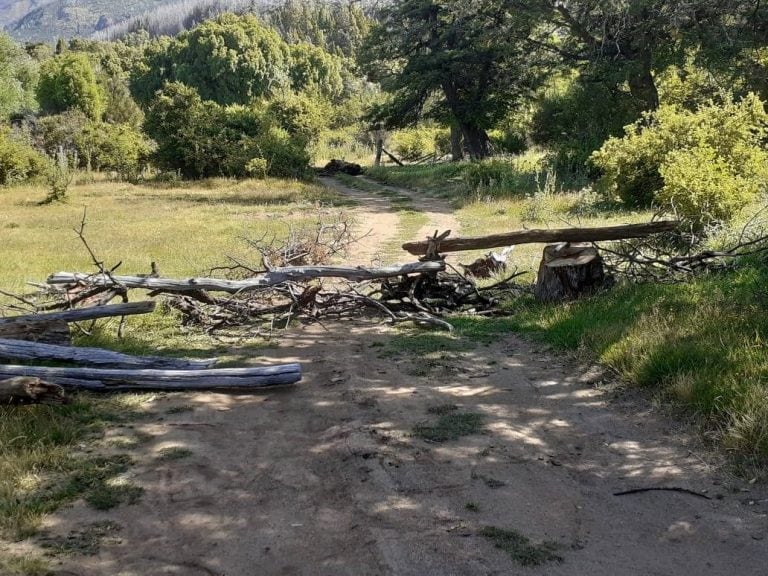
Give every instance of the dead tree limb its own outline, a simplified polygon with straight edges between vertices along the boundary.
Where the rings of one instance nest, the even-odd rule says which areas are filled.
[[[77,322],[110,317],[118,317],[151,313],[157,304],[153,301],[143,301],[145,302],[127,303],[112,305],[91,307],[59,312],[16,316],[0,318],[0,330],[7,327],[50,322]]]
[[[636,224],[608,227],[583,228],[547,229],[536,229],[517,231],[501,234],[479,237],[444,239],[440,241],[438,249],[441,253],[472,250],[489,249],[529,243],[584,242],[592,242],[644,237],[655,234],[667,232],[673,232],[679,229],[681,224],[679,221],[662,221],[642,224]],[[429,241],[411,242],[404,244],[401,248],[414,255],[423,255],[427,253],[431,245]]]
[[[408,264],[377,268],[322,266],[312,266],[277,268],[263,274],[244,280],[227,280],[212,278],[173,279],[132,276],[119,276],[91,275],[80,273],[59,272],[50,276],[47,281],[50,284],[81,284],[97,286],[108,285],[115,282],[127,288],[141,288],[151,290],[170,291],[176,293],[205,290],[223,292],[234,294],[271,287],[288,282],[304,281],[319,278],[342,278],[354,281],[361,281],[402,276],[412,274],[437,273],[445,270],[445,264],[441,262],[419,262]]]
[[[277,366],[250,368],[236,368],[201,370],[168,370],[146,369],[137,370],[55,367],[39,367],[8,365],[0,365],[0,379],[27,376],[41,378],[66,388],[96,391],[185,390],[247,389],[269,386],[293,384],[301,380],[302,376],[300,364],[287,364]]]
[[[0,338],[0,358],[8,360],[28,360],[37,361],[50,360],[70,362],[86,366],[118,368],[129,368],[191,370],[208,369],[216,363],[217,359],[188,360],[184,359],[157,357],[141,357],[128,355],[98,348],[62,346]]]

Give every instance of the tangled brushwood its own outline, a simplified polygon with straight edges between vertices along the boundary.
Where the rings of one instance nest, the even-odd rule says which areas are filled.
[[[370,318],[391,323],[413,322],[451,331],[451,325],[443,319],[450,314],[504,315],[509,308],[501,303],[531,292],[531,287],[515,283],[521,273],[507,270],[508,248],[499,253],[491,252],[458,270],[446,262],[439,249],[448,247],[448,232],[437,234],[427,242],[426,254],[420,261],[400,265],[371,267],[334,265],[333,261],[345,259],[361,237],[354,236],[352,224],[343,213],[322,212],[313,225],[289,228],[284,238],[271,236],[244,240],[249,249],[246,257],[227,257],[227,263],[211,268],[207,277],[181,279],[163,278],[154,262],[148,274],[129,276],[117,275],[120,263],[109,267],[95,255],[85,236],[85,214],[77,232],[97,271],[93,274],[60,272],[52,275],[31,295],[4,294],[15,302],[5,307],[4,313],[34,313],[102,306],[117,298],[128,303],[132,291],[142,291],[178,313],[182,323],[218,335],[270,336],[276,328],[285,328],[295,321],[323,323],[326,319]],[[667,233],[648,238],[596,244],[608,273],[615,278],[636,282],[679,282],[703,271],[723,270],[745,257],[768,256],[768,240],[757,218],[749,222],[738,237],[716,249],[701,251],[701,239],[677,233]],[[512,236],[560,233],[596,234],[607,229],[571,229],[563,231],[523,231]],[[489,286],[480,285],[476,279],[494,274],[505,279]],[[481,243],[496,237],[452,240],[453,244]],[[568,259],[559,258],[558,267],[572,264]]]
[[[720,230],[676,232],[658,235],[650,238],[634,239],[608,243],[594,243],[603,257],[606,271],[616,279],[639,283],[678,283],[690,281],[691,277],[704,273],[727,271],[737,266],[740,260],[753,257],[768,259],[768,209],[763,209],[752,216],[736,235],[721,239],[714,248],[702,249],[708,238],[718,238]]]

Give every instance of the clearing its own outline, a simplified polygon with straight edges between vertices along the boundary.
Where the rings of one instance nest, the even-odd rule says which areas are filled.
[[[292,328],[274,347],[234,351],[242,362],[299,361],[305,366],[305,381],[290,389],[255,395],[197,394],[159,395],[147,403],[145,418],[112,428],[110,436],[139,438],[129,451],[136,464],[125,477],[145,490],[138,503],[98,512],[81,501],[46,518],[42,537],[4,548],[35,550],[43,541],[76,543],[59,547],[50,564],[58,576],[218,575],[368,575],[427,576],[513,574],[579,575],[764,575],[768,548],[768,495],[764,488],[732,477],[706,453],[696,436],[641,394],[618,390],[601,371],[505,332],[495,323],[465,321],[454,336],[386,328],[357,322]],[[362,204],[353,209],[361,231],[373,230],[350,260],[361,263],[388,256],[401,239],[422,236],[435,229],[459,228],[449,206],[438,199],[409,199],[405,190],[382,189],[368,180],[354,188],[333,180],[328,184]],[[676,487],[698,492],[655,491],[616,496],[617,491],[652,487]]]

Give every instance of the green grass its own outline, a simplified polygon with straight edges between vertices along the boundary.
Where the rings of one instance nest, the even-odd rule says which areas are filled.
[[[496,547],[508,553],[510,557],[522,566],[531,567],[537,566],[552,562],[562,562],[562,557],[556,554],[557,544],[549,542],[538,544],[533,543],[529,538],[514,530],[494,527],[485,527],[478,534],[490,540]]]
[[[548,306],[531,303],[522,307],[507,321],[510,328],[531,335],[562,349],[581,349],[614,369],[627,381],[662,391],[667,397],[689,407],[704,418],[717,433],[723,446],[759,460],[768,459],[768,356],[765,346],[768,331],[768,264],[745,267],[735,272],[701,278],[688,284],[662,285],[625,285],[586,300],[559,306]]]
[[[97,255],[109,266],[122,261],[118,273],[148,273],[151,261],[156,261],[162,274],[168,276],[197,275],[226,260],[226,254],[252,261],[255,255],[240,238],[260,238],[264,233],[284,238],[290,225],[308,224],[317,220],[318,205],[336,203],[343,205],[344,201],[322,186],[276,179],[235,181],[213,179],[200,182],[188,183],[131,185],[126,183],[97,182],[72,187],[66,204],[36,205],[47,191],[42,186],[21,186],[0,190],[3,209],[0,215],[0,230],[3,240],[0,246],[0,289],[17,292],[25,290],[25,281],[42,281],[52,272],[63,270],[94,271],[94,266],[73,229],[79,226],[85,206],[87,210],[86,237]]]
[[[78,395],[71,404],[60,406],[0,407],[0,538],[23,539],[35,533],[43,516],[76,499],[83,498],[91,505],[99,509],[106,509],[122,503],[134,503],[140,495],[141,489],[122,480],[121,476],[133,462],[127,454],[100,453],[97,445],[106,428],[145,416],[151,396],[137,395],[125,395],[108,398]],[[87,452],[83,451],[83,446],[91,446]]]
[[[193,451],[189,449],[181,447],[168,447],[160,450],[156,459],[157,462],[166,462],[183,459],[193,455]]]
[[[484,420],[482,414],[472,413],[464,413],[453,411],[441,414],[435,424],[421,424],[414,427],[413,432],[414,436],[433,442],[444,442],[457,439],[461,437],[476,434],[482,432]]]

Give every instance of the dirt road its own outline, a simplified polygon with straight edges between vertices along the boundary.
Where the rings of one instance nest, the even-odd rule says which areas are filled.
[[[154,417],[113,433],[142,434],[147,441],[132,453],[139,463],[130,478],[146,490],[140,503],[99,513],[80,503],[55,515],[47,522],[50,533],[63,535],[106,520],[114,529],[95,555],[59,558],[56,574],[81,576],[198,575],[235,576],[305,575],[309,576],[590,575],[763,575],[768,573],[768,496],[765,489],[732,479],[708,463],[696,439],[638,394],[616,393],[595,368],[582,367],[513,335],[503,335],[483,345],[434,335],[426,348],[421,341],[374,326],[348,323],[297,329],[257,361],[300,361],[307,378],[293,389],[260,395],[182,394],[160,398],[153,407]],[[413,433],[417,426],[436,422],[438,412],[482,415],[482,430],[446,442],[430,442]],[[537,543],[550,540],[549,561],[537,566],[522,566]],[[621,496],[613,493],[640,487],[681,487],[701,493],[705,498],[682,492],[657,491]],[[482,534],[503,534],[509,542],[533,542],[511,555]],[[159,451],[172,446],[190,450],[186,458],[158,462]],[[385,205],[368,211],[394,231]]]

